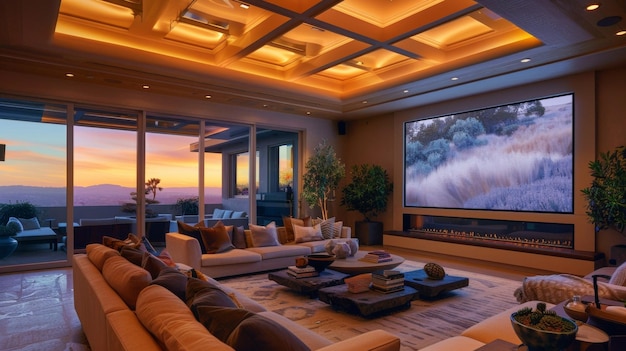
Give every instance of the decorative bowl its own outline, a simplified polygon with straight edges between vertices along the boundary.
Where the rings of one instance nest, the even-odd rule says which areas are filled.
[[[334,262],[335,258],[335,255],[331,255],[324,253],[317,254],[312,254],[307,256],[309,265],[314,267],[317,272],[321,272]]]
[[[519,322],[515,319],[516,312],[510,316],[511,323],[514,330],[517,335],[529,351],[557,351],[565,349],[573,343],[576,337],[578,330],[577,324],[573,321],[567,318],[560,317],[563,321],[563,323],[568,323],[572,325],[573,329],[567,332],[557,332],[537,329],[523,324]]]

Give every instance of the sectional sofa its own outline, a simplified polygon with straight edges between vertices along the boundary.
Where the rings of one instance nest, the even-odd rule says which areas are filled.
[[[140,265],[118,251],[101,244],[89,244],[85,254],[73,255],[73,279],[75,308],[92,351],[139,350],[145,351],[162,350],[230,350],[235,350],[222,340],[224,335],[215,335],[209,332],[210,325],[206,323],[204,311],[208,313],[231,313],[252,315],[256,321],[265,321],[256,324],[256,328],[272,327],[286,333],[284,338],[279,338],[274,341],[291,340],[303,344],[306,350],[333,351],[362,351],[366,350],[387,351],[396,351],[400,349],[400,339],[393,334],[380,330],[371,331],[349,339],[334,343],[280,315],[269,311],[254,301],[229,289],[213,279],[204,277],[203,283],[198,283],[199,279],[188,276],[171,267],[162,267],[159,259],[143,252]],[[212,285],[208,296],[228,295],[228,301],[236,302],[236,307],[206,306],[192,310],[188,306],[189,299],[181,299],[181,291],[185,297],[191,283]],[[257,333],[249,332],[244,335],[244,339],[263,336],[266,332],[256,329]],[[180,289],[181,278],[184,286]],[[220,324],[224,321],[218,318]]]
[[[211,277],[216,278],[280,269],[294,264],[295,258],[325,251],[326,244],[331,240],[344,240],[351,239],[351,227],[342,226],[340,238],[311,241],[296,243],[289,237],[285,227],[277,227],[279,245],[256,247],[252,244],[250,228],[244,231],[246,242],[245,247],[237,248],[225,252],[209,254],[203,252],[200,242],[200,238],[175,232],[166,233],[166,249],[175,261],[192,267]]]

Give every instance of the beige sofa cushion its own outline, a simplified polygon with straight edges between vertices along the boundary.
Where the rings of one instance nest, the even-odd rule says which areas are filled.
[[[107,282],[118,294],[131,309],[135,309],[137,297],[141,291],[151,283],[152,279],[150,273],[141,267],[137,266],[121,256],[115,256],[108,259],[104,264],[102,271],[103,276]]]
[[[151,285],[143,290],[138,297],[136,313],[141,322],[161,343],[164,349],[171,351],[187,351],[204,350],[219,351],[223,350],[233,351],[233,349],[219,340],[208,332],[203,325],[196,321],[192,313],[185,303],[166,289],[157,285]]]
[[[120,253],[116,250],[101,244],[88,244],[86,247],[87,256],[92,263],[96,266],[99,271],[102,271],[105,261],[109,258],[115,256],[120,256]]]
[[[462,336],[456,336],[438,342],[421,349],[419,351],[452,351],[450,350],[459,351],[466,351],[475,350],[485,345],[485,343],[478,341],[468,337]]]

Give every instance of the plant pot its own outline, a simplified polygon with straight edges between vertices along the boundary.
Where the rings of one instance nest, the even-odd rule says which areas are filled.
[[[361,245],[382,245],[383,227],[383,223],[374,221],[357,221],[355,224],[355,229],[356,235]]]
[[[556,332],[536,329],[530,326],[527,326],[515,320],[516,313],[513,313],[510,318],[512,326],[516,334],[529,351],[558,351],[563,350],[570,346],[574,341],[579,327],[572,321],[566,318],[560,317],[565,323],[571,323],[573,330],[566,332]]]
[[[18,241],[13,238],[9,236],[0,236],[0,259],[5,259],[3,258],[7,257],[13,253],[16,249],[18,245]]]

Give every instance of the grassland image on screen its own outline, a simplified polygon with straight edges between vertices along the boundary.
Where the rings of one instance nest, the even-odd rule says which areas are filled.
[[[405,206],[413,207],[565,213],[573,213],[573,95],[569,94],[439,117],[413,121],[405,123]]]

